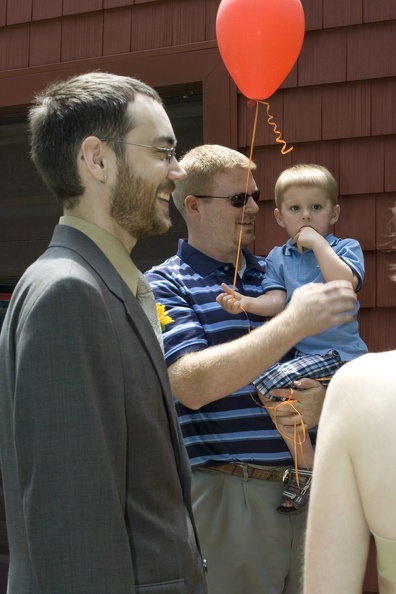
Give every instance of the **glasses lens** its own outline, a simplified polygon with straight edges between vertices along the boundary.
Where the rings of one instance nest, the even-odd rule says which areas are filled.
[[[247,202],[250,196],[251,196],[256,203],[258,203],[260,195],[260,191],[259,190],[255,190],[250,194],[246,194],[245,192],[241,192],[232,196],[230,199],[231,205],[235,207],[240,208],[244,206]]]
[[[170,164],[174,156],[175,158],[176,156],[176,148],[174,147],[170,149],[167,149],[167,158]]]

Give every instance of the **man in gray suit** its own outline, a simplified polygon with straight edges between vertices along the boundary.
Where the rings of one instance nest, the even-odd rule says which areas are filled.
[[[168,203],[175,181],[185,176],[175,157],[175,136],[157,92],[135,79],[96,72],[51,85],[35,102],[29,116],[33,159],[40,174],[62,204],[64,213],[46,252],[26,271],[14,292],[0,338],[0,446],[10,550],[8,594],[129,594],[140,592],[159,594],[206,593],[205,569],[196,538],[190,503],[190,471],[174,408],[161,346],[139,301],[139,293],[145,293],[156,317],[155,302],[129,255],[139,237],[165,232],[170,226]]]

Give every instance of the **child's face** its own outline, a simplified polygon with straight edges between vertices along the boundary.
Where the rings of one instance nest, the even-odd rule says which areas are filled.
[[[328,234],[329,226],[333,224],[338,220],[340,208],[339,205],[332,206],[329,199],[326,194],[322,189],[315,187],[301,187],[291,186],[284,194],[283,201],[279,209],[275,209],[274,214],[277,221],[280,226],[285,228],[291,239],[299,232],[302,227],[310,226],[324,237]]]

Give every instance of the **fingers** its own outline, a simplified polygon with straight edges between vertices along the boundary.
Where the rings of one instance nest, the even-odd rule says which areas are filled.
[[[224,283],[222,283],[221,286],[225,294],[232,295],[233,292],[231,288],[227,285]]]
[[[306,390],[312,388],[318,388],[323,387],[321,383],[314,379],[308,378],[302,378],[299,380],[294,381],[295,390],[299,390],[301,391]],[[297,400],[298,398],[298,392],[294,392],[296,393],[294,395]]]
[[[216,301],[229,313],[233,314],[237,314],[241,313],[241,308],[238,301],[236,301],[233,294],[222,293],[216,297]]]

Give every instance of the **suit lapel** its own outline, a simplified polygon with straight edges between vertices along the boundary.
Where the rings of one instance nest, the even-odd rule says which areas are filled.
[[[67,225],[57,225],[49,247],[61,247],[69,249],[78,254],[101,278],[110,292],[114,294],[124,305],[127,317],[140,340],[153,366],[161,384],[164,402],[167,412],[175,456],[180,478],[183,484],[180,436],[178,429],[178,423],[171,393],[168,375],[163,353],[153,329],[136,298],[121,278],[113,266],[94,242],[83,233]]]

